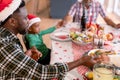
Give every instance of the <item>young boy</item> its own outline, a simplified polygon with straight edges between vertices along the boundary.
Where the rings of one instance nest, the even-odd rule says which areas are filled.
[[[35,15],[30,14],[28,15],[29,23],[28,34],[25,35],[25,37],[28,42],[30,48],[34,46],[42,53],[42,58],[41,56],[38,60],[38,62],[44,65],[48,65],[50,62],[50,56],[51,50],[48,48],[47,47],[43,42],[43,38],[42,40],[43,35],[53,32],[55,29],[60,27],[61,22],[60,22],[55,26],[54,26],[42,31],[40,31],[40,25],[41,19],[40,18],[35,16]]]

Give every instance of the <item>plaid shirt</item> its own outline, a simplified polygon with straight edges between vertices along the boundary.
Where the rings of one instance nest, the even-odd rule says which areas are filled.
[[[86,22],[89,23],[96,23],[96,20],[99,14],[104,18],[106,16],[105,12],[102,7],[100,3],[98,2],[93,1],[92,4],[88,9],[85,7],[85,12]],[[73,5],[70,10],[68,14],[72,16],[74,19],[72,19],[76,22],[81,22],[81,18],[83,14],[83,7],[82,2],[78,2],[78,1],[74,4]]]
[[[39,64],[34,60],[24,54],[23,49],[18,38],[12,33],[6,30],[5,28],[1,27],[0,28],[0,80],[50,80],[52,78],[58,78],[63,77],[68,70],[68,65],[63,63],[57,63],[54,65],[48,65],[46,66]]]

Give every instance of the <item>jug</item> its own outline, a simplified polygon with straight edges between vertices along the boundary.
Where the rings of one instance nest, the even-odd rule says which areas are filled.
[[[114,74],[115,70],[113,65],[111,64],[107,64],[99,63],[98,65],[98,63],[94,65],[93,70],[93,80],[113,80],[114,76]]]

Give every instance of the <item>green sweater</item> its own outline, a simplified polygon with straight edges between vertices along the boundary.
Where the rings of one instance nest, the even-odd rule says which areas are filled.
[[[46,57],[46,56],[48,53],[48,49],[44,43],[43,44],[43,40],[42,36],[49,33],[53,32],[56,28],[55,27],[51,27],[47,29],[39,32],[38,34],[26,34],[26,36],[25,36],[29,44],[30,49],[33,45],[34,46],[41,52],[42,52],[42,57],[40,58],[41,60]]]

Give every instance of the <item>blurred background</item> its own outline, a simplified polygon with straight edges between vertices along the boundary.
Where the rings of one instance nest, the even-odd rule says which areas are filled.
[[[27,5],[28,12],[31,13],[35,14],[41,17],[45,17],[58,18],[62,18],[64,17],[66,13],[69,9],[72,4],[78,0],[26,0],[25,0]],[[120,17],[120,0],[98,0],[104,7],[106,11],[106,12],[110,14],[111,13],[115,15]],[[82,0],[79,0],[80,1]]]

